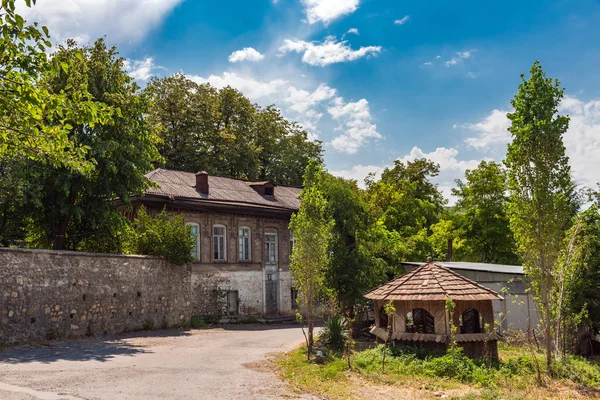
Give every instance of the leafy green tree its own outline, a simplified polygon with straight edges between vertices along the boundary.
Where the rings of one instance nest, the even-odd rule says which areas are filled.
[[[430,242],[433,249],[433,255],[437,260],[462,259],[460,255],[464,250],[465,244],[464,233],[458,228],[454,219],[441,219],[438,223],[431,225],[430,229],[431,233],[428,239]],[[452,257],[448,254],[450,241],[452,245]]]
[[[397,235],[383,234],[383,236],[391,237],[403,241],[401,245],[391,245],[396,249],[403,249],[407,252],[397,259],[397,254],[389,258],[389,263],[396,264],[406,258],[413,260],[424,260],[433,253],[433,249],[428,239],[429,228],[432,224],[437,223],[446,201],[436,185],[431,182],[430,178],[438,176],[440,166],[427,159],[417,159],[406,163],[396,160],[393,168],[385,168],[379,181],[367,180],[366,198],[370,208],[380,223],[388,232],[397,232]]]
[[[218,90],[207,84],[197,84],[179,73],[169,77],[152,79],[145,91],[153,101],[147,119],[160,132],[161,142],[159,149],[165,160],[165,168],[194,172],[205,170],[212,174],[252,180],[269,180],[279,184],[301,185],[305,168],[310,160],[322,161],[321,143],[308,140],[308,134],[297,125],[286,120],[273,105],[264,109],[252,103],[240,92],[230,87]]]
[[[519,260],[516,254],[516,246],[513,235],[510,229],[508,217],[506,213],[508,198],[506,193],[507,189],[506,172],[499,163],[483,161],[476,168],[465,172],[466,183],[460,180],[456,180],[457,188],[452,190],[452,194],[457,197],[456,213],[453,219],[463,241],[462,246],[455,254],[455,260],[507,264],[518,264]]]
[[[148,214],[144,207],[140,207],[137,211],[137,216],[134,220],[131,226],[126,229],[123,238],[123,249],[126,254],[137,254],[163,257],[173,264],[178,265],[182,265],[192,261],[191,251],[194,244],[194,241],[190,234],[190,227],[185,225],[183,215],[174,215],[163,210],[154,216]]]
[[[307,167],[304,179],[304,187],[300,194],[302,201],[299,211],[291,217],[290,228],[294,233],[295,242],[291,256],[290,269],[295,284],[299,290],[300,308],[305,317],[308,330],[307,344],[309,358],[314,344],[314,332],[315,314],[318,303],[322,296],[326,287],[326,272],[329,262],[329,245],[332,235],[333,221],[327,213],[327,203],[320,190],[318,183],[322,181],[323,170],[321,166],[312,160]]]
[[[94,100],[108,105],[117,111],[109,124],[80,124],[72,120],[68,139],[86,148],[85,161],[95,167],[89,174],[62,167],[49,168],[34,162],[28,168],[28,182],[33,185],[41,185],[43,189],[39,207],[33,209],[29,235],[30,245],[58,249],[80,249],[83,242],[93,243],[94,236],[106,237],[106,231],[118,230],[122,223],[113,215],[116,211],[113,201],[118,200],[127,204],[130,194],[140,193],[150,185],[143,174],[152,169],[154,162],[160,159],[155,144],[156,137],[144,119],[148,103],[146,97],[138,93],[138,86],[127,74],[115,48],[107,48],[103,40],[99,39],[92,46],[80,48],[71,40],[66,47],[60,47],[53,59],[60,63],[70,63],[71,67],[65,71],[45,77],[47,85],[56,93],[68,92],[69,88],[86,85]]]
[[[28,158],[53,166],[62,166],[67,169],[90,170],[93,166],[84,159],[87,148],[73,139],[70,134],[73,124],[92,126],[97,123],[108,123],[112,111],[100,102],[92,101],[85,82],[55,90],[40,81],[40,77],[67,72],[72,65],[66,60],[48,60],[47,53],[51,46],[48,29],[37,24],[27,25],[22,17],[15,13],[15,0],[1,0],[0,5],[0,158]],[[36,0],[24,0],[29,8]]]
[[[562,138],[568,127],[569,117],[558,115],[558,107],[564,92],[558,81],[547,78],[538,60],[531,68],[531,75],[527,80],[523,75],[519,90],[511,101],[514,111],[507,115],[511,122],[509,129],[512,135],[512,141],[509,145],[505,163],[508,169],[508,182],[510,197],[507,213],[523,264],[525,272],[530,280],[545,336],[546,356],[548,371],[552,371],[554,334],[553,303],[557,300],[551,295],[557,285],[556,271],[561,245],[578,205],[576,201],[575,189]]]
[[[553,301],[551,311],[554,323],[554,345],[556,350],[564,355],[573,348],[573,344],[579,339],[578,328],[587,315],[587,303],[582,304],[575,299],[584,287],[584,279],[589,271],[594,270],[588,264],[593,258],[598,239],[598,212],[596,204],[589,209],[577,215],[570,229],[566,233],[554,272],[555,284],[552,294]],[[594,282],[596,288],[600,288],[600,284]]]
[[[327,202],[326,214],[330,216],[334,221],[329,249],[330,258],[328,267],[326,271],[326,285],[332,292],[340,307],[352,321],[354,317],[355,307],[358,303],[362,302],[364,293],[385,278],[380,269],[372,262],[368,252],[370,236],[366,233],[370,230],[370,222],[365,201],[362,194],[355,181],[349,181],[324,172],[320,176],[322,180],[316,186]]]
[[[585,254],[584,262],[576,264],[576,268],[581,274],[579,277],[578,286],[570,292],[572,298],[565,303],[574,310],[573,314],[579,314],[581,310],[586,309],[588,314],[588,323],[596,333],[600,331],[600,210],[600,205],[597,201],[591,207],[581,213],[577,218],[584,223],[584,229],[581,229],[579,235],[588,237],[584,241],[578,238],[582,242],[587,243],[587,251]]]
[[[16,158],[0,159],[0,246],[8,247],[24,240],[26,235],[24,221],[27,217],[24,208],[30,198],[35,198],[37,194],[30,191],[37,188],[26,185],[24,163]]]

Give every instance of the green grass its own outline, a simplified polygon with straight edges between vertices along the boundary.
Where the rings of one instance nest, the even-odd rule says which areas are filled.
[[[573,356],[556,365],[554,378],[550,378],[542,371],[545,381],[545,386],[539,387],[536,382],[535,358],[526,348],[501,344],[499,348],[500,361],[489,365],[479,360],[472,360],[463,355],[460,349],[453,356],[449,354],[439,357],[424,357],[407,348],[397,347],[387,353],[385,370],[382,371],[383,346],[353,354],[351,359],[352,371],[348,369],[347,361],[338,354],[330,352],[326,353],[326,362],[322,366],[307,361],[305,348],[288,353],[277,361],[282,378],[290,383],[300,391],[306,391],[336,399],[357,398],[352,386],[360,379],[374,385],[424,388],[426,393],[442,390],[456,391],[459,395],[448,398],[476,399],[573,398],[600,398],[600,365],[596,362]],[[538,352],[535,356],[541,368],[545,366],[544,355]]]

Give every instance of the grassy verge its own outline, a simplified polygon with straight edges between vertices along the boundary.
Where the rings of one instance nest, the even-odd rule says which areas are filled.
[[[596,362],[574,357],[558,366],[558,377],[553,379],[546,378],[545,386],[536,385],[535,361],[528,351],[521,347],[501,345],[499,350],[500,362],[489,365],[466,358],[461,353],[451,356],[421,358],[409,349],[395,348],[386,361],[386,369],[382,371],[382,347],[363,351],[353,355],[351,359],[352,369],[348,368],[347,360],[334,353],[327,354],[325,363],[321,366],[306,361],[306,349],[302,348],[281,356],[276,361],[281,378],[287,381],[299,392],[307,392],[333,399],[350,399],[373,398],[384,399],[413,398],[432,399],[444,394],[449,398],[460,399],[579,399],[600,398],[600,365]],[[543,355],[538,354],[540,365],[544,365]]]

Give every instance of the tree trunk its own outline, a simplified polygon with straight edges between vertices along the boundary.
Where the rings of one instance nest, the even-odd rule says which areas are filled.
[[[59,220],[58,228],[54,235],[53,246],[54,250],[65,250],[65,237],[70,220],[71,216],[71,211],[67,211],[65,215],[61,216]],[[67,199],[67,203],[70,207],[74,204],[77,197],[77,192],[75,189],[73,182],[70,187],[69,194]]]

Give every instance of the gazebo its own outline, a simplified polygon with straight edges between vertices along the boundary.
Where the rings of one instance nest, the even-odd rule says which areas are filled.
[[[433,262],[429,261],[415,270],[380,286],[365,295],[369,299],[374,300],[375,310],[375,325],[370,332],[384,341],[387,337],[388,316],[383,308],[391,299],[396,311],[391,316],[391,337],[394,341],[419,347],[433,353],[445,353],[451,342],[451,333],[450,316],[446,309],[445,304],[447,297],[455,303],[452,321],[457,330],[454,338],[458,345],[464,348],[465,355],[474,358],[482,357],[486,353],[493,358],[497,359],[497,343],[498,337],[494,329],[494,317],[492,300],[504,300],[498,293]]]

